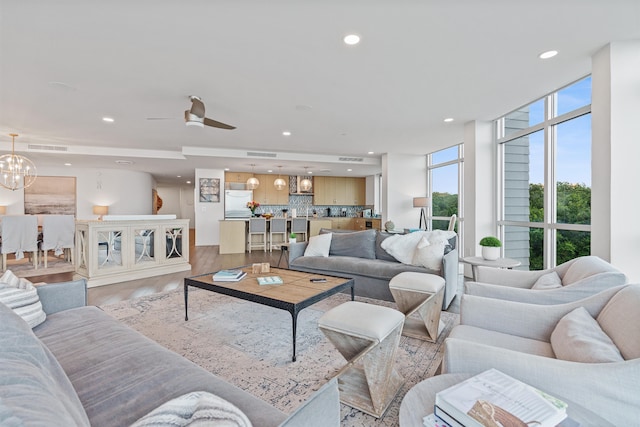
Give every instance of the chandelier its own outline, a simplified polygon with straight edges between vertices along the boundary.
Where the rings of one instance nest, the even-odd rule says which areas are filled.
[[[280,171],[282,167],[283,166],[278,166],[279,170],[278,178],[274,181],[274,185],[277,191],[278,190],[284,190],[287,185],[286,181],[280,177]]]
[[[305,176],[300,182],[300,191],[308,192],[312,187],[312,182],[309,178]],[[309,168],[305,166],[305,170],[307,174],[310,173],[306,170]]]
[[[252,168],[252,176],[248,179],[246,183],[246,187],[248,190],[252,190],[257,189],[260,183],[258,179],[254,176],[254,168],[255,164],[251,164]]]
[[[13,191],[31,186],[37,177],[37,171],[33,162],[29,159],[23,156],[15,154],[15,138],[19,134],[9,134],[12,138],[12,149],[11,154],[5,154],[0,157],[0,185],[5,188],[9,189]]]

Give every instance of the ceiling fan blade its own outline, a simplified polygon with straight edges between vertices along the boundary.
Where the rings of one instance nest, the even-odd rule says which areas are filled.
[[[205,108],[203,102],[199,99],[195,97],[191,97],[192,105],[190,112],[194,115],[201,118],[204,118],[205,112]]]
[[[233,126],[216,121],[205,117],[204,120],[204,125],[218,128],[231,130],[236,128],[237,127]]]

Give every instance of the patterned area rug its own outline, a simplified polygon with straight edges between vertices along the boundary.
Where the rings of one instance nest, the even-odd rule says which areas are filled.
[[[298,318],[297,347],[297,362],[291,362],[292,338],[290,314],[285,311],[190,287],[189,296],[189,321],[184,321],[184,297],[181,289],[103,306],[104,311],[169,349],[182,355],[207,370],[221,377],[287,413],[291,412],[340,370],[346,361],[317,328],[317,320],[327,310],[349,300],[346,294],[335,295],[301,311]],[[442,359],[442,342],[459,318],[457,314],[443,312],[442,317],[445,327],[436,344],[402,336],[396,363],[399,371],[406,381],[384,416],[378,419],[344,405],[341,409],[342,427],[397,426],[400,402],[408,390],[419,381],[434,375]],[[357,300],[396,308],[393,303],[356,297]]]

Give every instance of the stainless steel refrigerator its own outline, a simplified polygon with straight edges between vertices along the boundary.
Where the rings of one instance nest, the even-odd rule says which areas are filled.
[[[234,218],[251,218],[251,210],[247,207],[247,203],[253,200],[253,190],[225,190],[225,197],[224,201],[225,213],[225,218],[233,219]]]

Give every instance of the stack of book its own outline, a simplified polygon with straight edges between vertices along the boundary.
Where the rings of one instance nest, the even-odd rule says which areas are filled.
[[[231,270],[221,270],[217,272],[213,275],[213,281],[228,282],[234,282],[242,280],[246,276],[246,272],[238,269],[233,269]]]
[[[518,426],[554,427],[561,423],[567,416],[567,404],[561,400],[556,398],[511,377],[495,369],[491,369],[436,394],[434,414],[451,427],[485,427]]]
[[[260,285],[270,285],[283,284],[283,280],[278,276],[269,276],[265,277],[258,277],[257,280]]]

